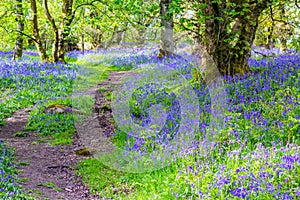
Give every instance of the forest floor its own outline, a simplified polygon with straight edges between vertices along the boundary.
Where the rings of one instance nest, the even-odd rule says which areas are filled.
[[[72,145],[50,145],[51,138],[40,137],[37,132],[31,131],[24,131],[24,128],[29,119],[31,108],[22,109],[14,113],[11,117],[6,119],[6,124],[0,130],[2,139],[9,142],[10,146],[14,149],[15,161],[18,172],[18,179],[25,192],[31,195],[36,199],[49,199],[53,200],[64,199],[100,199],[99,195],[95,194],[82,182],[81,177],[77,176],[75,172],[76,163],[87,157],[75,154],[75,150],[86,148],[96,148],[102,151],[108,151],[103,143],[107,138],[104,133],[112,133],[114,129],[112,114],[111,109],[106,107],[108,103],[110,106],[110,100],[105,96],[105,92],[110,92],[125,78],[133,75],[137,72],[129,71],[120,72],[116,71],[111,71],[108,78],[103,82],[84,91],[74,95],[89,95],[95,97],[95,105],[92,117],[97,120],[97,124],[89,122],[89,126],[96,126],[90,130],[97,131],[98,137],[89,139],[89,145],[83,138],[89,136],[90,132],[86,130],[77,131],[73,136]],[[19,133],[24,133],[26,137],[15,137]],[[84,132],[84,136],[80,135]],[[104,137],[99,137],[99,134],[101,135]],[[94,146],[91,144],[98,144]]]

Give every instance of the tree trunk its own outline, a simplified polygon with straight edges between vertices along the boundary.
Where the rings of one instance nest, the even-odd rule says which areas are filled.
[[[287,41],[288,37],[287,34],[289,26],[288,28],[287,25],[288,24],[284,24],[280,26],[281,31],[282,33],[279,39],[280,39],[280,51],[282,52],[286,50],[287,48]],[[280,13],[282,17],[285,17],[286,13],[284,8],[282,8],[281,13]]]
[[[109,48],[113,43],[114,38],[115,38],[117,27],[118,26],[115,26],[111,37],[110,40],[107,41],[105,45],[105,49]]]
[[[196,36],[194,37],[193,38],[194,44],[192,52],[192,54],[196,56],[200,56],[201,55],[203,51],[203,47],[201,43],[202,39]]]
[[[124,31],[123,38],[122,36],[122,41],[123,45],[126,43],[127,31]]]
[[[84,34],[82,31],[81,36],[81,49],[83,55],[85,51],[84,38]]]
[[[200,19],[197,19],[197,21],[194,26],[195,26],[193,30],[192,31],[188,31],[191,32],[188,34],[192,35],[192,40],[193,38],[194,45],[192,49],[192,54],[196,56],[198,56],[202,55],[204,51],[203,40],[203,35],[202,37],[201,32],[202,22],[201,24]]]
[[[115,26],[110,40],[107,42],[105,48],[109,48],[110,46],[118,44],[116,45],[119,45],[121,43],[124,32],[127,30],[127,27],[124,28],[120,30],[118,26]]]
[[[272,21],[271,27],[268,28],[268,32],[269,36],[268,34],[267,40],[266,49],[271,49],[275,46],[274,45],[273,33],[275,25],[274,20],[274,16],[272,6],[269,6],[270,10],[271,21]]]
[[[137,35],[136,39],[138,47],[142,47],[145,43],[145,38],[146,28],[144,27],[141,27],[137,28]]]
[[[103,31],[102,31],[100,26],[99,24],[95,24],[95,21],[93,20],[91,25],[92,27],[91,26],[91,31],[87,31],[91,33],[92,45],[93,48],[96,49],[103,47],[102,41],[103,37]],[[100,15],[96,12],[91,12],[89,17],[92,18],[100,17],[98,16]]]
[[[117,33],[116,40],[116,44],[119,45],[121,44],[123,36],[125,32],[126,31],[120,31]]]
[[[47,0],[44,0],[44,9],[47,17],[51,24],[54,34],[52,50],[52,61],[55,62],[65,62],[64,56],[65,50],[65,42],[70,33],[70,26],[74,18],[74,13],[72,12],[73,0],[63,0],[62,11],[62,15],[59,28],[56,26],[54,18],[51,15],[48,8],[48,4]]]
[[[273,48],[274,46],[273,31],[274,27],[273,29],[273,25],[269,28],[268,29],[269,34],[267,38],[266,49],[270,49],[269,50]]]
[[[100,31],[100,26],[97,25],[95,29],[92,32],[92,42],[93,48],[97,49],[98,48],[102,45],[103,34],[101,30]]]
[[[40,58],[42,62],[46,61],[48,58],[47,54],[46,53],[44,48],[43,47],[41,39],[39,33],[38,23],[37,16],[37,11],[36,0],[30,0],[31,4],[31,8],[33,17],[32,21],[33,23],[33,34],[34,42],[38,51]]]
[[[54,33],[54,35],[52,47],[52,52],[51,57],[52,55],[52,60],[53,62],[57,62],[58,60],[58,44],[59,38],[58,29],[55,23],[55,21],[53,17],[51,15],[48,8],[48,2],[47,0],[43,0],[44,11],[45,11],[47,17],[50,22],[52,29]]]
[[[252,47],[258,25],[258,19],[262,11],[269,5],[267,0],[256,1],[247,4],[247,8],[242,2],[233,8],[224,0],[221,2],[217,2],[205,0],[207,5],[203,12],[206,17],[205,20],[205,31],[204,36],[207,54],[212,57],[218,69],[222,75],[227,75],[244,74],[251,71],[248,65],[248,61],[251,55],[251,47]],[[243,14],[238,14],[233,17],[228,14],[232,9],[236,9],[236,12],[243,12]],[[234,27],[230,27],[232,23]]]
[[[16,0],[15,8],[16,10],[16,21],[18,22],[17,27],[17,32],[18,32],[14,48],[14,51],[13,60],[21,59],[22,58],[23,44],[23,40],[22,33],[24,30],[24,20],[22,4],[22,0]]]
[[[170,12],[170,5],[172,2],[172,0],[161,0],[160,3],[160,8],[161,26],[162,26],[161,33],[160,48],[158,57],[162,57],[174,54],[174,48],[173,29],[174,27],[173,16]]]
[[[63,0],[62,15],[62,19],[60,23],[59,35],[58,48],[58,60],[61,62],[65,62],[64,56],[65,52],[65,44],[66,38],[70,35],[71,25],[72,22],[74,18],[74,14],[72,10],[73,4],[73,0]]]
[[[85,47],[84,43],[85,39],[83,38],[85,38],[84,27],[82,27],[81,36],[81,50],[83,55],[85,51]],[[82,18],[84,21],[85,17],[85,9],[83,9],[82,14]],[[84,22],[83,23],[84,25]]]
[[[280,42],[281,46],[280,47],[280,51],[283,52],[287,50],[287,41],[286,37],[282,37],[281,39],[280,37]]]

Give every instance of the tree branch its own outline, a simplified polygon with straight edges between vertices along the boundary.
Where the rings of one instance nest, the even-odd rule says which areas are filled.
[[[44,8],[46,15],[51,24],[53,29],[56,31],[57,31],[57,29],[54,18],[52,17],[50,13],[48,8],[48,4],[47,0],[43,0]]]
[[[20,33],[21,34],[31,39],[35,42],[38,43],[38,41],[36,39],[29,35],[23,32],[16,30],[12,30],[10,31],[6,29],[6,28],[1,25],[0,26],[0,27],[6,31],[6,32],[10,34],[14,32]]]
[[[0,20],[6,16],[7,12],[6,10],[0,17]]]
[[[274,57],[276,56],[267,55],[257,51],[253,50],[252,50],[254,53],[262,55],[264,57]]]
[[[295,0],[295,4],[297,8],[300,8],[300,6],[298,4],[297,0]]]

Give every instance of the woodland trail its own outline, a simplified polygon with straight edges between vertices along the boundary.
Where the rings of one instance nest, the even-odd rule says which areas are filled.
[[[0,136],[3,140],[8,142],[10,147],[14,148],[15,162],[17,170],[19,170],[18,177],[22,181],[20,182],[25,192],[31,195],[36,199],[49,199],[53,200],[66,199],[86,200],[93,199],[102,199],[96,194],[92,194],[89,190],[88,186],[83,183],[80,177],[76,175],[74,170],[76,163],[86,158],[75,154],[75,149],[88,148],[96,148],[102,151],[108,151],[102,142],[107,140],[106,135],[112,134],[114,130],[112,114],[110,109],[104,109],[106,104],[111,102],[104,95],[105,91],[111,91],[126,77],[137,74],[132,71],[127,71],[121,72],[113,71],[109,73],[109,77],[101,83],[77,94],[75,93],[72,95],[89,95],[95,97],[94,113],[91,117],[98,120],[89,122],[89,126],[91,126],[92,134],[99,136],[94,139],[89,139],[89,142],[82,138],[89,137],[90,131],[76,131],[77,133],[73,134],[71,145],[60,145],[54,146],[47,144],[51,139],[43,138],[33,131],[24,131],[24,127],[28,121],[30,112],[30,108],[23,109],[16,112],[9,118],[6,119],[6,125],[0,128]],[[27,137],[15,137],[14,134],[21,131],[27,133]],[[78,133],[85,133],[84,137]],[[103,90],[99,90],[101,87]]]

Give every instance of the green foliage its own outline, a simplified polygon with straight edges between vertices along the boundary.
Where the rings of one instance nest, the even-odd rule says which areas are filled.
[[[12,156],[13,152],[12,149],[8,148],[6,143],[4,142],[0,139],[0,174],[1,178],[0,185],[1,190],[0,191],[0,198],[3,199],[9,199],[13,200],[14,199],[33,199],[21,192],[21,186],[15,181],[16,177],[17,171],[14,165],[13,166],[14,157]]]
[[[39,106],[30,113],[30,119],[26,125],[25,130],[36,131],[42,136],[53,136],[54,140],[52,143],[53,145],[64,144],[69,145],[73,143],[71,137],[75,130],[74,125],[74,115],[71,113],[50,113],[44,112],[46,107],[54,103],[67,105],[68,106],[72,106],[72,99],[68,98],[67,99],[54,101],[50,101]]]
[[[26,132],[22,132],[20,131],[16,133],[15,132],[14,137],[27,137],[27,133]]]
[[[107,198],[137,199],[151,199],[155,198],[164,199],[171,199],[173,198],[170,193],[165,193],[164,189],[169,187],[169,185],[175,181],[175,177],[174,170],[176,170],[175,166],[170,167],[160,170],[149,173],[137,174],[133,174],[129,173],[119,172],[109,168],[109,166],[106,166],[97,159],[88,159],[80,162],[77,167],[76,171],[78,175],[82,176],[84,182],[87,182],[91,188],[91,191],[96,192],[102,197]]]
[[[47,187],[49,187],[56,191],[60,192],[63,190],[61,188],[57,187],[54,183],[50,182],[46,182],[41,185],[43,185]]]

